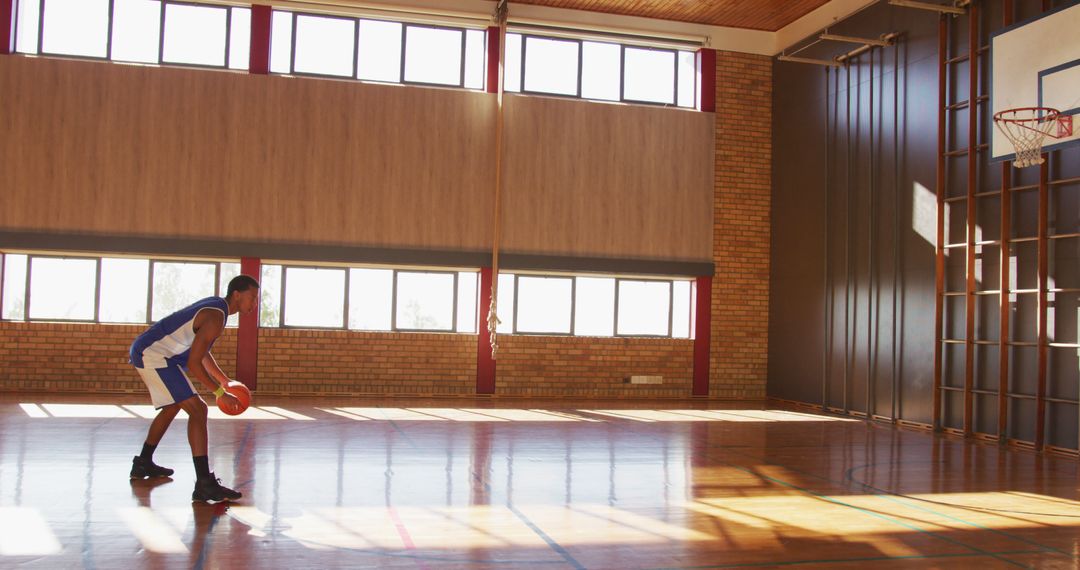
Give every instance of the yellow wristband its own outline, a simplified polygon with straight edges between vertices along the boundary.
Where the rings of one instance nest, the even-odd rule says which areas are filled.
[[[212,393],[216,396],[214,397],[220,398],[225,392],[224,386],[220,386]]]

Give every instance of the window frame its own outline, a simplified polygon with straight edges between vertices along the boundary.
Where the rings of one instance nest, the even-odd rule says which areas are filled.
[[[27,254],[26,281],[24,299],[24,317],[23,322],[50,322],[73,323],[98,323],[100,301],[101,257],[88,257],[54,254]],[[33,269],[33,261],[36,259],[83,260],[94,260],[95,270],[92,318],[88,319],[68,318],[31,318],[32,299],[31,288]]]
[[[289,75],[329,79],[348,80],[348,79],[357,80],[358,67],[359,25],[359,18],[354,17],[323,14],[317,14],[282,10],[291,14],[291,33]],[[351,21],[353,32],[351,58],[351,75],[340,75],[301,71],[296,71],[297,35],[298,21],[301,16],[311,18]]]
[[[282,273],[280,290],[279,317],[278,328],[286,329],[330,330],[348,330],[348,312],[349,306],[348,302],[350,278],[348,267],[295,264],[289,264],[281,263]],[[342,314],[342,326],[297,325],[286,325],[286,293],[288,285],[288,269],[340,270],[344,275],[343,285]]]
[[[673,338],[672,333],[674,302],[674,279],[639,278],[621,277],[616,277],[615,290],[615,316],[614,325],[615,337],[628,338]],[[623,282],[642,283],[663,283],[667,285],[667,317],[666,334],[635,334],[619,333],[620,284]]]
[[[400,77],[401,84],[432,87],[455,88],[465,89],[467,39],[466,28],[432,24],[423,24],[402,22]],[[461,50],[459,59],[458,80],[457,84],[427,82],[406,80],[405,74],[407,55],[408,32],[410,28],[449,30],[460,32],[460,46]]]
[[[581,95],[583,66],[583,40],[579,39],[546,36],[533,34],[520,33],[521,39],[520,70],[519,78],[520,84],[518,92],[522,94],[565,98],[570,99],[584,99]],[[529,38],[552,41],[558,41],[577,44],[577,60],[576,89],[574,94],[569,94],[529,90],[525,89],[527,71],[526,66],[528,43]],[[623,80],[620,72],[620,86]],[[585,99],[598,102],[602,100]]]
[[[398,269],[393,269],[391,320],[391,327],[393,332],[441,333],[458,333],[457,327],[459,275],[457,270],[440,270]],[[450,329],[416,329],[399,327],[397,322],[398,302],[398,278],[400,273],[421,274],[448,274],[453,276],[451,322]]]
[[[679,107],[678,103],[679,99],[679,49],[662,48],[621,44],[620,55],[620,101],[628,103],[651,105],[665,107]],[[627,98],[625,93],[626,83],[626,56],[628,49],[651,52],[662,52],[671,53],[673,57],[672,67],[673,66],[672,102],[668,103]]]
[[[558,275],[534,274],[514,274],[514,307],[512,333],[529,336],[551,336],[570,337],[574,336],[575,322],[575,311],[577,299],[575,275]],[[570,284],[569,325],[568,332],[524,331],[519,328],[519,321],[520,285],[522,278],[568,280]]]

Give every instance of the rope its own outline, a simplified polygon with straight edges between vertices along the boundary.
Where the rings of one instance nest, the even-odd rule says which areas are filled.
[[[492,361],[496,359],[498,349],[497,334],[497,326],[501,322],[497,315],[499,268],[499,249],[501,234],[502,159],[504,110],[504,77],[506,28],[508,12],[508,0],[500,0],[495,9],[494,18],[499,26],[499,50],[497,92],[497,101],[495,167],[494,221],[492,257],[492,274],[491,297],[488,315],[486,320],[490,339]]]

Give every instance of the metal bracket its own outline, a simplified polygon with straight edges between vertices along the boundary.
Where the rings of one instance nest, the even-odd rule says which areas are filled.
[[[913,8],[957,15],[966,13],[965,7],[970,4],[970,0],[961,0],[954,3],[954,5],[943,5],[913,0],[888,0],[888,5]]]

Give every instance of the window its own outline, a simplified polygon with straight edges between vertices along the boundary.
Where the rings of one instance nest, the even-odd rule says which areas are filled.
[[[631,336],[666,336],[670,335],[671,281],[639,281],[618,279],[617,283],[618,305],[616,334]]]
[[[572,323],[573,279],[565,277],[539,277],[518,275],[517,279],[515,331],[527,333],[545,333],[568,334],[572,333]]]
[[[216,264],[208,263],[168,262],[156,261],[152,263],[152,307],[151,320],[156,321],[199,300],[215,295],[215,284]]]
[[[346,273],[345,269],[329,268],[286,267],[284,274],[283,326],[306,327],[339,328],[344,326],[344,306]]]
[[[265,265],[261,265],[260,285],[260,302],[259,306],[260,316],[260,326],[267,327],[281,327],[281,313],[280,309],[282,272],[282,265]]]
[[[394,270],[351,268],[350,273],[349,312],[349,329],[392,331],[391,312],[393,305],[393,286]]]
[[[224,7],[166,3],[163,36],[161,62],[195,65],[225,67],[227,60],[228,15],[229,9]]]
[[[676,51],[666,50],[624,47],[624,89],[621,97],[625,100],[666,104],[673,104],[675,100]]]
[[[458,86],[464,85],[464,31],[459,29],[440,28],[406,25],[404,81],[408,82]]]
[[[388,82],[401,82],[401,53],[403,25],[399,23],[369,20],[359,20],[359,28],[357,62],[357,75],[358,79]]]
[[[582,89],[581,97],[592,99],[618,101],[620,97],[620,63],[621,47],[617,44],[590,42],[583,42],[582,47],[583,52]]]
[[[450,331],[454,330],[455,321],[454,316],[456,274],[436,272],[410,272],[400,271],[396,273],[395,296],[395,328],[399,330],[419,330]]]
[[[150,261],[145,259],[128,259],[102,258],[101,263],[101,279],[99,299],[99,321],[111,323],[147,323],[147,307]]]
[[[240,263],[219,263],[219,283],[217,295],[224,298],[227,293],[228,284],[232,279],[240,274]],[[226,327],[237,327],[239,320],[239,313],[227,315]]]
[[[580,336],[594,336],[609,337],[614,335],[615,297],[615,278],[606,278],[577,277],[575,287],[576,291],[575,306],[575,321],[574,334]]]
[[[27,298],[28,319],[63,320],[78,320],[91,321],[95,320],[95,303],[97,280],[97,260],[43,257],[31,256],[30,261],[30,269],[32,277]]]
[[[458,272],[457,320],[456,327],[457,332],[468,333],[477,333],[477,318],[478,284],[479,274],[475,272]]]
[[[44,9],[41,15],[41,52],[46,54],[67,55],[100,58],[105,58],[108,54],[108,37],[110,4],[109,0],[49,0],[44,3]]]
[[[16,52],[35,54],[39,52],[38,44],[40,21],[40,5],[39,0],[19,0],[17,5],[16,26]]]
[[[295,48],[293,72],[298,73],[350,77],[355,76],[356,20],[349,18],[339,18],[296,14],[295,19]]]
[[[544,37],[527,34],[511,33],[506,36],[504,87],[505,91],[549,94],[598,100],[670,105],[692,108],[696,101],[696,55],[694,51],[643,47],[606,42]]]
[[[148,63],[159,63],[161,8],[161,2],[156,0],[114,0],[113,25],[111,39],[111,56],[112,60]]]
[[[672,328],[671,335],[675,338],[691,338],[690,332],[692,309],[691,297],[692,293],[691,282],[683,280],[678,280],[673,282],[672,299]]]
[[[394,83],[412,83],[483,89],[486,75],[486,31],[440,26],[409,24],[398,22],[296,13],[278,10],[272,12],[270,72],[324,75]]]
[[[26,320],[25,301],[28,256],[23,254],[4,254],[3,259],[3,278],[2,315],[5,320]]]
[[[571,40],[559,40],[526,36],[524,47],[524,73],[523,91],[530,92],[577,96],[579,92],[579,60],[580,42]]]

